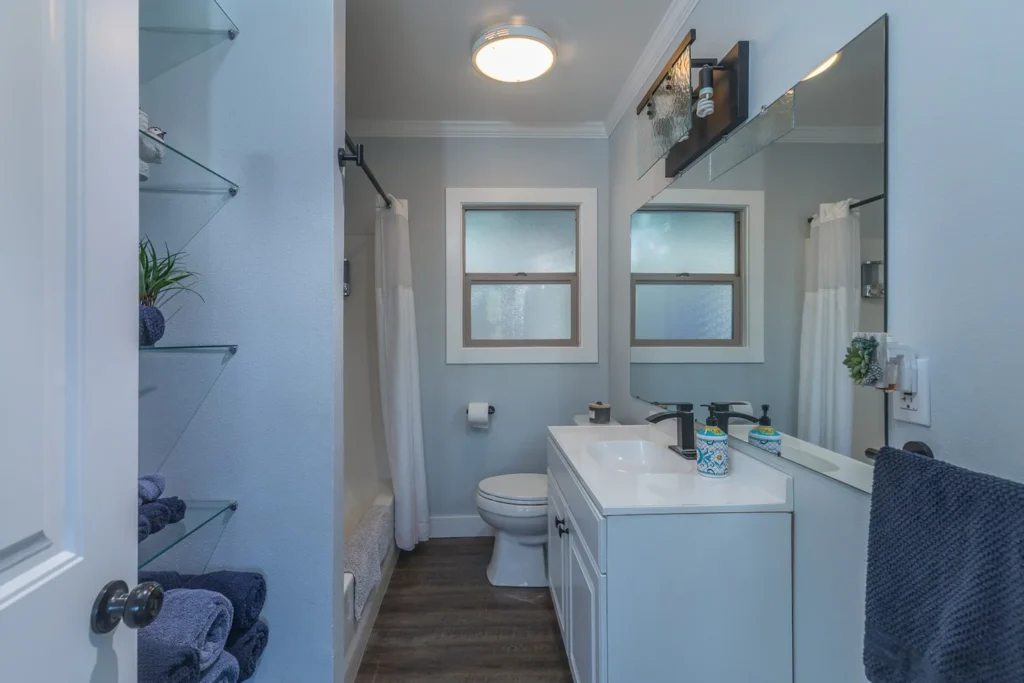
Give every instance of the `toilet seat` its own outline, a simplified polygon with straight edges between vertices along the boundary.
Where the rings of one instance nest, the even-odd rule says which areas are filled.
[[[481,481],[478,486],[478,497],[498,503],[515,506],[546,506],[548,498],[547,485],[547,476],[539,474],[507,474],[488,478]]]

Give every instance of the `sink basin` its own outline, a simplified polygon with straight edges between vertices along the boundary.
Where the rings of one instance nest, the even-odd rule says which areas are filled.
[[[591,443],[586,447],[589,455],[598,465],[613,471],[634,474],[666,474],[690,471],[693,466],[664,446],[647,440],[623,440]]]

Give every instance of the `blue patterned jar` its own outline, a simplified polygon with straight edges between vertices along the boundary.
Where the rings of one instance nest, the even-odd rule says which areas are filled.
[[[717,420],[711,416],[705,425],[696,435],[697,463],[698,473],[703,476],[717,478],[728,476],[729,470],[728,436],[717,425]]]

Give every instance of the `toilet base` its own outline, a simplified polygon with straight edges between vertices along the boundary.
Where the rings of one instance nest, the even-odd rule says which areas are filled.
[[[516,536],[496,530],[494,548],[487,570],[487,576],[490,583],[495,586],[516,587],[548,587],[546,567],[546,535],[532,536]]]

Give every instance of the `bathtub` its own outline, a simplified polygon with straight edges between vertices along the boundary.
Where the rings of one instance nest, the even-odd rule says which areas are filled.
[[[355,679],[370,633],[397,559],[398,553],[392,539],[391,550],[382,563],[380,584],[373,589],[364,608],[362,616],[358,621],[355,616],[354,576],[348,572],[344,573],[344,604],[343,627],[345,649],[346,683],[352,683]],[[389,506],[393,508],[394,502],[393,492],[383,486],[372,502],[373,506]],[[346,522],[346,538],[354,528]]]

